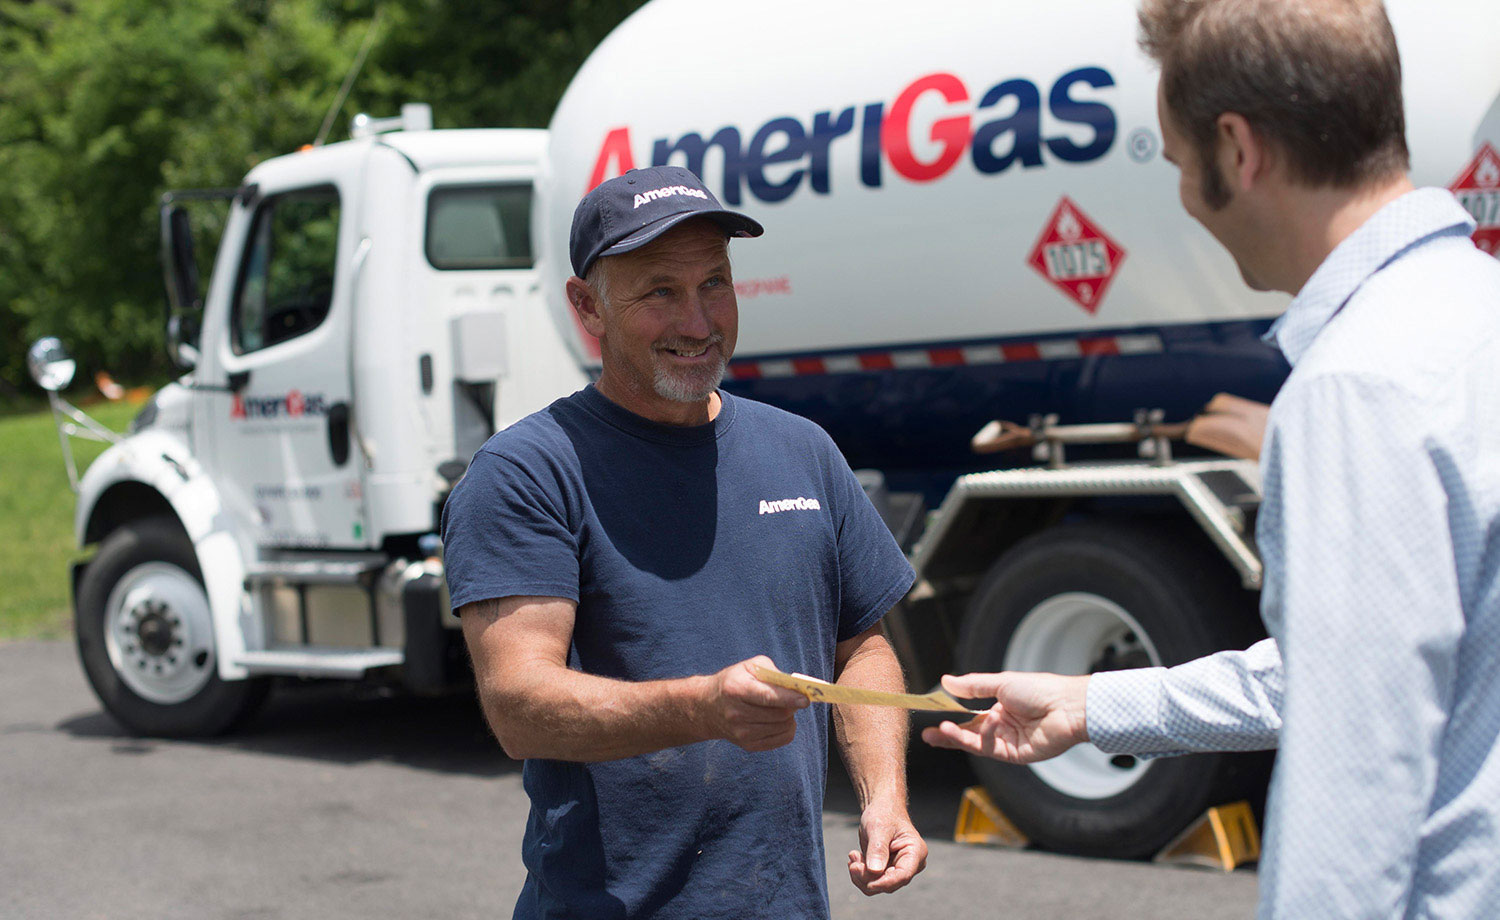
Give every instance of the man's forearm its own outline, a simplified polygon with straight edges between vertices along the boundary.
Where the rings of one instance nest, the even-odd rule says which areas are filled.
[[[887,799],[904,809],[906,805],[905,757],[909,727],[906,711],[895,707],[859,705],[836,705],[834,709],[835,728],[841,754],[851,777],[862,809],[877,799]],[[900,665],[888,642],[877,633],[863,642],[844,664],[836,678],[838,684],[892,692],[903,692],[905,688]]]
[[[796,732],[796,712],[809,704],[800,693],[763,683],[755,677],[754,668],[774,666],[770,657],[756,656],[707,675],[639,682],[616,680],[572,670],[566,665],[576,606],[570,599],[539,596],[511,596],[464,605],[460,614],[485,716],[504,750],[512,757],[580,761],[611,760],[711,739],[725,739],[748,751],[768,750],[791,742]]]
[[[702,713],[712,676],[697,676],[661,681],[632,682],[609,679],[550,664],[536,662],[522,679],[514,675],[482,683],[479,694],[486,718],[508,756],[517,759],[535,758],[590,762],[618,759],[711,738]]]

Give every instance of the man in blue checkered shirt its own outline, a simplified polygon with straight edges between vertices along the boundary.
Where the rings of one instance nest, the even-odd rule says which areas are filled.
[[[1159,104],[1165,156],[1180,168],[1182,205],[1231,252],[1249,286],[1296,294],[1269,334],[1294,367],[1270,410],[1262,465],[1264,496],[1256,532],[1266,568],[1261,614],[1273,639],[1178,666],[1070,677],[1009,673],[944,678],[957,696],[998,698],[994,709],[966,724],[927,729],[927,742],[1021,763],[1044,760],[1086,740],[1109,752],[1152,755],[1278,747],[1260,875],[1262,918],[1492,917],[1500,914],[1500,503],[1500,263],[1472,245],[1470,217],[1445,190],[1412,188],[1407,178],[1400,68],[1391,29],[1379,0],[1146,0],[1141,15],[1144,47],[1162,67]]]

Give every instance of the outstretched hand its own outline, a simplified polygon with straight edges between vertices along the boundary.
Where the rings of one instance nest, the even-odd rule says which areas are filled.
[[[946,675],[941,679],[945,690],[959,698],[995,697],[994,707],[963,724],[948,722],[922,730],[922,739],[932,746],[959,750],[1012,763],[1025,764],[1053,758],[1079,743],[1088,741],[1085,712],[1088,677],[1036,673],[1006,672],[993,674],[977,673],[960,676]]]

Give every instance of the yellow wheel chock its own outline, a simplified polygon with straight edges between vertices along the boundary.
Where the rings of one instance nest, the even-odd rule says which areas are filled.
[[[1231,871],[1240,865],[1256,861],[1260,851],[1259,833],[1249,804],[1242,801],[1210,808],[1157,854],[1152,861],[1159,863],[1201,866]],[[1026,847],[1030,842],[1000,810],[982,785],[964,789],[955,826],[954,842],[1017,848]]]
[[[1260,853],[1260,840],[1254,816],[1248,803],[1243,801],[1210,808],[1154,857],[1154,862],[1194,865],[1231,871],[1240,865],[1258,860]]]
[[[985,844],[1005,847],[1018,848],[1027,846],[1029,841],[996,806],[989,794],[982,786],[967,787],[963,793],[956,822],[954,837],[955,842]]]

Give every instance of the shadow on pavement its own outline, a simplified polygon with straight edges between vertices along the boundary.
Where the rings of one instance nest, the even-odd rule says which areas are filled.
[[[60,721],[58,730],[79,738],[113,739],[116,753],[147,753],[162,744],[187,744],[234,749],[347,764],[381,761],[432,771],[488,777],[519,772],[520,763],[506,757],[484,723],[476,701],[467,693],[428,699],[385,692],[366,686],[331,684],[278,687],[262,711],[230,735],[210,739],[165,741],[134,736],[100,710]]]

